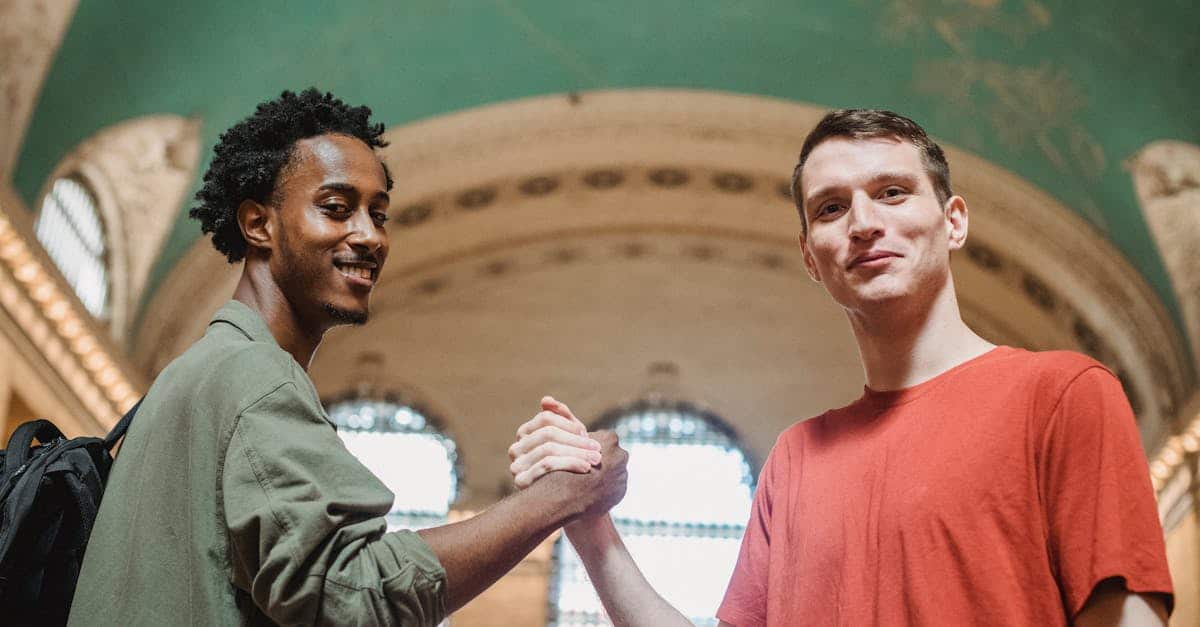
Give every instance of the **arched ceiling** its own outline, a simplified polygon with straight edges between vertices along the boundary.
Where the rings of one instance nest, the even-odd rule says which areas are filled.
[[[1123,161],[1150,141],[1166,138],[1200,142],[1200,120],[1193,112],[1200,91],[1194,78],[1200,5],[1166,1],[1139,4],[1099,0],[1081,11],[1062,0],[851,0],[841,3],[692,3],[688,2],[548,3],[514,0],[487,2],[389,2],[165,3],[143,0],[109,3],[82,1],[45,82],[14,175],[14,183],[31,207],[54,165],[72,148],[105,127],[136,116],[165,113],[193,116],[201,120],[204,163],[219,132],[283,89],[318,85],[354,103],[369,103],[390,127],[465,108],[541,94],[627,87],[687,87],[772,96],[824,106],[884,106],[902,111],[924,123],[936,136],[1016,172],[1080,214],[1124,253],[1178,318],[1178,308],[1138,207]],[[180,216],[150,279],[156,285],[200,233],[180,206]]]
[[[823,111],[781,100],[698,91],[620,90],[522,100],[445,116],[389,130],[385,159],[413,180],[393,193],[391,253],[372,300],[372,322],[364,328],[340,329],[327,336],[309,373],[323,397],[336,397],[365,383],[413,396],[443,417],[453,435],[471,434],[462,453],[472,493],[491,497],[505,478],[504,449],[532,401],[547,392],[569,399],[581,417],[594,418],[614,404],[646,395],[655,364],[673,364],[677,396],[702,402],[727,418],[761,460],[777,433],[795,420],[850,401],[860,390],[861,372],[843,313],[805,274],[796,247],[796,216],[785,193],[788,175],[775,170]],[[1149,451],[1178,429],[1171,422],[1194,380],[1168,315],[1130,264],[1068,209],[1005,170],[950,147],[950,160],[964,165],[959,184],[971,202],[971,243],[952,263],[965,320],[993,341],[1036,349],[1068,348],[1087,352],[1112,367],[1127,388]],[[228,298],[240,274],[203,240],[192,247],[154,296],[133,341],[131,356],[142,370],[153,375],[202,333],[212,311]],[[367,354],[386,365],[363,369]]]

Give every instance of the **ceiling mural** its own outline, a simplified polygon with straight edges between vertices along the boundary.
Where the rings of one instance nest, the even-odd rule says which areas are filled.
[[[388,3],[368,0],[198,4],[131,0],[123,3],[81,2],[45,82],[14,171],[14,184],[31,207],[57,162],[102,128],[132,117],[166,113],[196,118],[201,124],[202,168],[220,131],[281,90],[316,85],[372,107],[389,128],[462,109],[538,95],[616,88],[681,87],[761,95],[825,106],[882,106],[902,111],[926,125],[934,135],[1017,173],[1078,213],[1125,254],[1179,320],[1179,309],[1122,164],[1146,144],[1166,137],[1200,143],[1200,120],[1192,111],[1200,90],[1193,75],[1200,46],[1193,29],[1200,20],[1200,4],[1162,1],[1136,6],[1111,0],[1092,2],[1085,14],[1062,0],[861,0],[823,5],[785,5],[757,0],[738,3],[630,2],[587,4],[516,0]],[[151,275],[149,293],[200,234],[181,205],[178,220]],[[780,176],[785,178],[792,164],[779,163]]]

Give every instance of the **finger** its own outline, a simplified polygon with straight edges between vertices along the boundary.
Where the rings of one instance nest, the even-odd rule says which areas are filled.
[[[586,426],[574,415],[566,404],[559,401],[550,396],[546,396],[541,399],[541,405],[544,410],[550,411],[567,418],[577,424],[582,434],[586,434]]]
[[[557,416],[553,419],[547,419],[550,423],[531,432],[518,436],[518,440],[510,448],[510,457],[514,456],[513,451],[517,455],[547,441],[554,441],[582,448],[597,450],[601,448],[600,443],[586,434],[580,434],[562,423],[565,419]]]
[[[602,447],[600,442],[586,435],[579,435],[556,426],[548,426],[540,429],[522,440],[524,450],[528,450],[547,442],[553,442],[585,450],[599,451]]]
[[[602,445],[592,438],[574,434],[555,426],[542,427],[533,433],[518,440],[509,447],[508,452],[510,460],[514,460],[533,451],[544,444],[551,443],[559,444],[569,449],[581,452],[594,452],[598,455]]]
[[[557,426],[565,431],[579,433],[586,436],[586,430],[582,431],[580,429],[582,425],[576,421],[558,414],[552,411],[546,410],[538,413],[531,419],[520,426],[517,431],[518,438],[526,436],[543,427],[550,426]]]
[[[602,457],[599,451],[586,450],[550,442],[541,445],[528,452],[516,457],[510,465],[510,472],[515,475],[535,465],[543,459],[550,457],[572,457],[582,460],[590,465],[598,465],[601,461]]]
[[[551,457],[572,457],[582,460],[589,465],[599,464],[601,460],[601,454],[597,451],[585,450],[552,442],[548,442],[541,445],[528,452],[517,457],[510,465],[510,473],[515,475],[535,465],[541,460]]]
[[[574,457],[561,457],[555,456],[542,459],[536,464],[520,473],[513,479],[518,488],[524,489],[530,485],[539,478],[550,472],[562,470],[583,474],[590,472],[591,466],[582,460]]]

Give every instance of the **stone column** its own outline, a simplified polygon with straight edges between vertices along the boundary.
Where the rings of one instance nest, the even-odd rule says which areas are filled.
[[[1133,156],[1126,165],[1131,172],[1144,217],[1161,255],[1175,294],[1181,308],[1194,366],[1200,358],[1200,226],[1200,146],[1180,141],[1164,140],[1150,143]]]

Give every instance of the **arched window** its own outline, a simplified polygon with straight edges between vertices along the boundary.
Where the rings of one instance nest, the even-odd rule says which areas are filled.
[[[754,479],[751,462],[731,429],[716,416],[686,403],[642,403],[608,413],[598,421],[596,427],[614,429],[630,455],[628,464],[629,482],[625,498],[610,513],[635,561],[658,592],[697,625],[715,625],[714,616],[732,572],[751,507]],[[559,627],[610,625],[579,558],[564,536],[556,545],[550,596],[550,623]]]
[[[392,398],[377,399],[352,397],[327,403],[327,412],[349,450],[395,494],[393,506],[387,517],[389,530],[402,529],[420,529],[446,523],[449,507],[457,497],[461,474],[455,442],[435,424],[436,420],[418,407]]]
[[[108,301],[108,275],[104,232],[94,197],[82,183],[72,178],[61,178],[56,180],[44,200],[35,225],[36,236],[82,303],[92,315],[98,318],[106,317]]]

